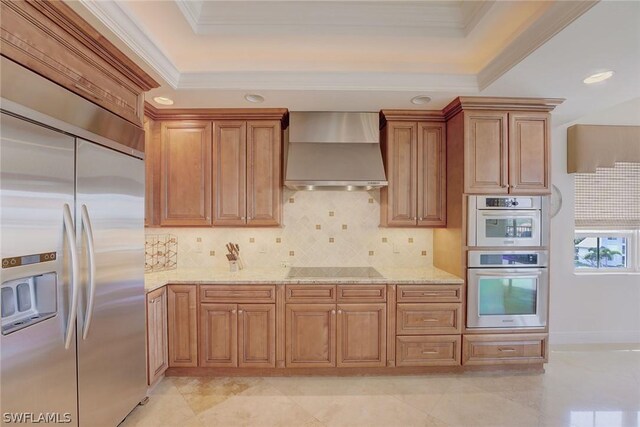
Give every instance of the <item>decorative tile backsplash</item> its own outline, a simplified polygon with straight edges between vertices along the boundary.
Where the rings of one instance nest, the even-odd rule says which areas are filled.
[[[149,235],[167,233],[178,237],[179,268],[198,268],[203,267],[228,268],[225,245],[229,242],[239,243],[242,260],[247,268],[270,268],[282,265],[291,266],[364,266],[393,267],[427,267],[432,265],[433,230],[416,228],[380,228],[380,190],[365,192],[321,191],[299,191],[285,190],[284,198],[283,226],[278,228],[175,228],[147,229]]]
[[[166,234],[145,234],[145,273],[175,269],[177,267],[177,256],[178,244],[176,235]]]

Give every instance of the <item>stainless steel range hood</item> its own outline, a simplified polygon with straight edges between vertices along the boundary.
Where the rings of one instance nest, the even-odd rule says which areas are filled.
[[[387,185],[379,140],[379,117],[377,113],[342,112],[290,112],[289,142],[285,180],[285,186],[298,190],[368,190],[382,187]]]

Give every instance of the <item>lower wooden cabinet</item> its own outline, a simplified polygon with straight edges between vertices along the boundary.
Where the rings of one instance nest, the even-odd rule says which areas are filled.
[[[167,290],[168,333],[169,361],[169,367],[198,367],[197,311],[197,286],[193,285],[168,285]]]
[[[451,366],[460,365],[461,349],[461,335],[442,335],[440,336],[403,336],[397,337],[396,350],[397,348],[396,361],[396,366]]]
[[[200,318],[199,355],[201,367],[275,367],[275,304],[211,304],[207,303],[200,306]]]
[[[199,365],[203,367],[234,367],[238,366],[237,357],[237,308],[236,304],[201,304],[200,308]]]
[[[547,334],[493,334],[491,335],[464,335],[463,340],[463,352],[462,361],[463,365],[522,364],[541,364],[547,362],[548,356]]]
[[[162,375],[168,367],[167,323],[167,297],[166,288],[162,287],[147,294],[147,375],[149,385],[154,384]]]
[[[453,334],[461,332],[461,304],[451,303],[441,303],[411,304],[399,303],[397,306],[397,335],[404,335],[446,334]]]
[[[381,302],[376,304],[337,304],[337,367],[381,367],[386,366],[386,304]]]
[[[286,304],[286,367],[336,367],[336,304]]]

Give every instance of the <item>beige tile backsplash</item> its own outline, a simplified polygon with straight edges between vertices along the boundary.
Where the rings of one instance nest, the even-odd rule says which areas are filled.
[[[283,262],[290,266],[365,266],[369,265],[383,267],[428,267],[432,265],[433,238],[431,229],[407,228],[379,228],[380,190],[365,192],[321,191],[297,191],[285,190],[283,226],[279,228],[175,228],[147,229],[147,234],[171,234],[177,236],[178,246],[178,268],[198,268],[203,267],[224,268],[228,266],[225,244],[231,241],[240,245],[240,253],[247,268],[267,268],[280,266]]]

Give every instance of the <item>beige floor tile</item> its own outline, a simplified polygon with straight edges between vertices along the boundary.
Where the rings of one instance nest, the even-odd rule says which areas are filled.
[[[195,415],[181,395],[171,394],[159,394],[157,395],[152,395],[146,405],[137,407],[120,425],[120,427],[157,427],[161,426],[172,427],[182,427],[190,423],[194,422]]]
[[[315,418],[275,388],[265,384],[261,384],[247,390],[247,391],[231,397],[223,402],[199,414],[198,418],[204,426],[259,426],[263,427],[274,426],[280,427],[299,426],[322,426]]]
[[[182,377],[173,379],[176,388],[196,415],[204,411],[225,401],[231,397],[244,392],[262,383],[262,378],[226,377]]]

